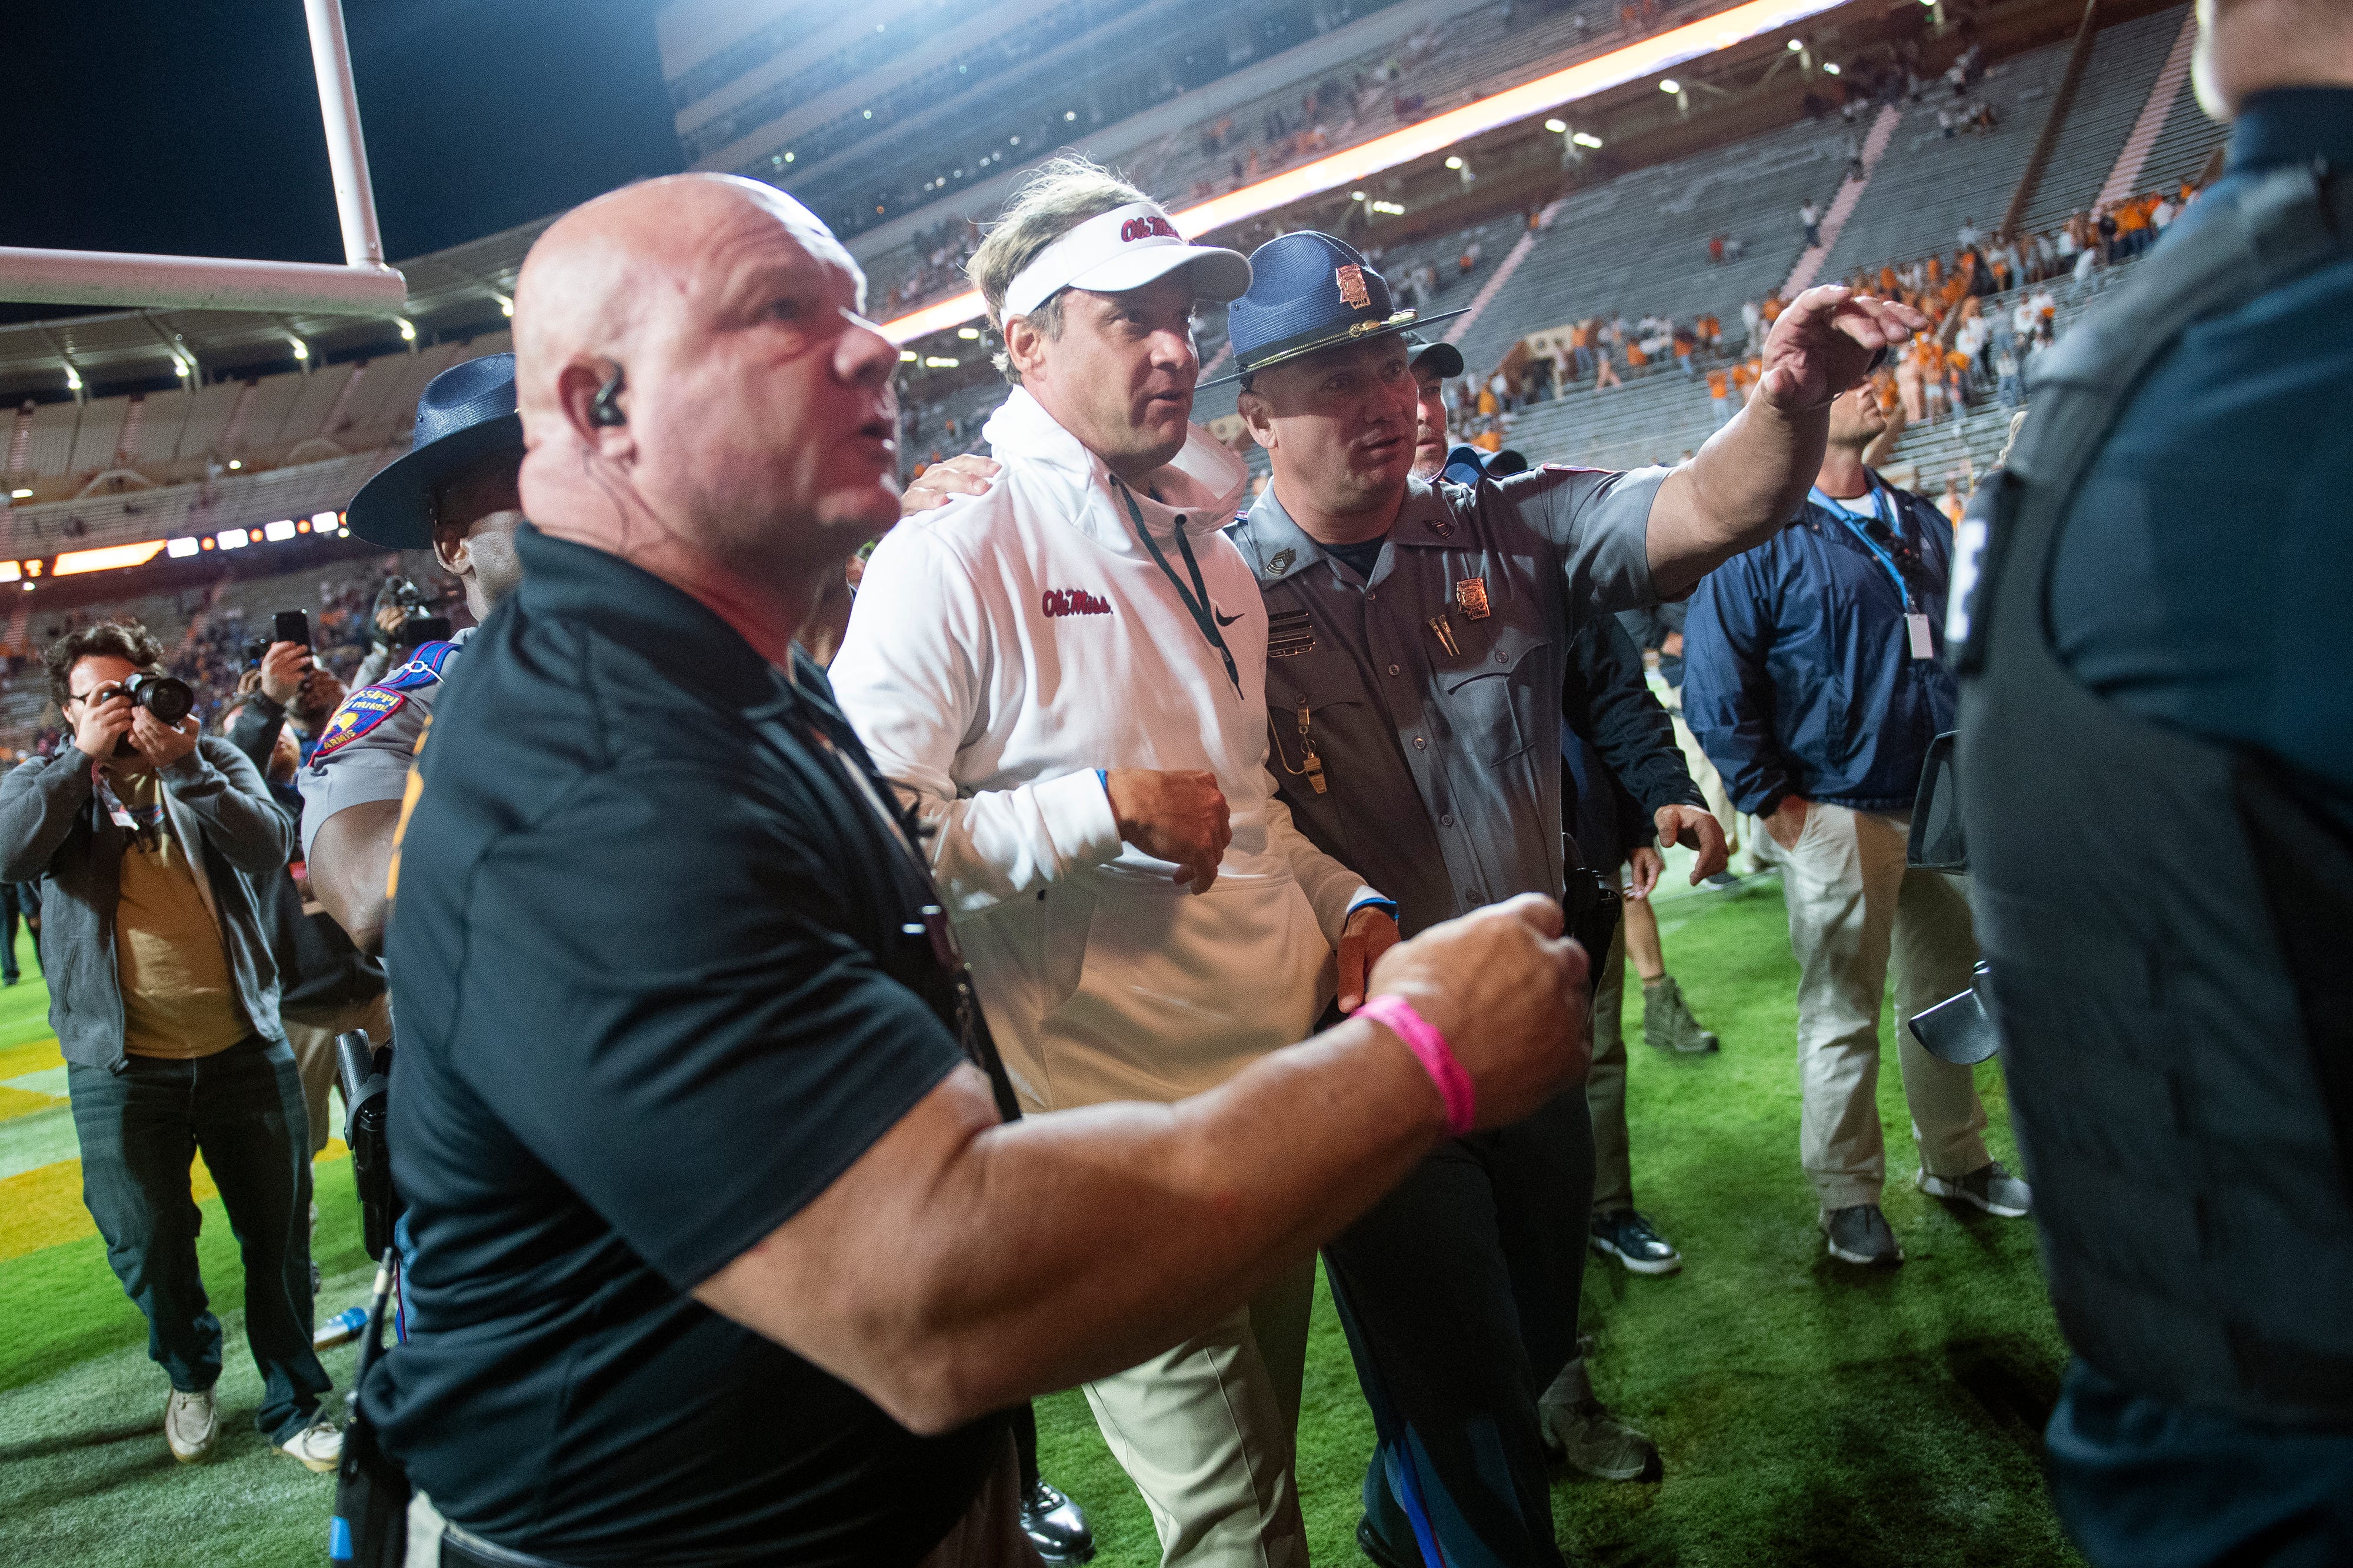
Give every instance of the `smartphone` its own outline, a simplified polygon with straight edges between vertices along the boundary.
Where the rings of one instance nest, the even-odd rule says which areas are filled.
[[[311,646],[310,625],[306,610],[280,610],[275,616],[272,642],[291,642],[306,647]]]

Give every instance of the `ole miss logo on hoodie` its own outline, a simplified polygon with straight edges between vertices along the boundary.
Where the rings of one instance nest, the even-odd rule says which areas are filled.
[[[1106,601],[1082,589],[1048,589],[1041,595],[1043,614],[1050,618],[1075,616],[1105,616],[1113,614],[1113,606]]]

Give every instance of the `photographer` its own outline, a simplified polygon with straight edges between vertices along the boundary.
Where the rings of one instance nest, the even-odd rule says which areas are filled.
[[[342,1438],[319,1405],[331,1384],[311,1347],[311,1288],[303,1222],[311,1188],[301,1080],[280,1026],[278,973],[264,918],[291,846],[291,831],[250,760],[225,739],[200,737],[188,687],[156,673],[164,650],[142,626],[104,623],[69,633],[46,653],[52,692],[73,734],[49,759],[25,762],[0,782],[0,879],[40,879],[43,913],[60,964],[52,980],[50,1017],[65,1054],[88,1204],[126,1292],[151,1322],[151,1352],[173,1382],[164,1420],[170,1451],[184,1463],[204,1458],[219,1433],[213,1386],[221,1370],[221,1325],[207,1309],[195,1247],[200,1214],[191,1196],[189,1155],[201,1152],[242,1245],[248,1340],[265,1386],[256,1423],[274,1445],[315,1471],[335,1467]]]

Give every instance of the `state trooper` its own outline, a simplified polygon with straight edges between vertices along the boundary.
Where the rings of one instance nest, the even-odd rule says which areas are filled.
[[[522,517],[517,485],[523,447],[514,394],[514,357],[504,353],[467,361],[435,375],[419,397],[412,449],[364,485],[346,511],[346,524],[358,537],[389,550],[431,550],[442,570],[459,579],[471,614],[480,621],[521,583],[512,536]],[[301,774],[303,847],[311,886],[321,902],[362,950],[380,954],[390,905],[387,887],[408,771],[451,666],[474,631],[469,626],[449,638],[419,644],[405,662],[350,693],[336,711]]]
[[[2044,1440],[2052,1499],[2071,1536],[2096,1565],[2346,1562],[2353,1531],[2353,1037],[2344,972],[2353,901],[2353,541],[2346,527],[2346,389],[2353,350],[2353,11],[2337,0],[2201,0],[2194,81],[2210,113],[2234,121],[2225,172],[2068,336],[2035,360],[2031,408],[2008,466],[1981,489],[1958,534],[1948,631],[1959,655],[1958,786],[2013,1124],[2036,1187],[2035,1216],[2058,1321],[2075,1353]]]
[[[1622,474],[1546,467],[1498,482],[1433,488],[1413,479],[1418,393],[1402,333],[1418,313],[1395,308],[1387,281],[1344,241],[1307,231],[1274,239],[1252,254],[1253,283],[1229,311],[1243,419],[1272,461],[1272,482],[1230,532],[1255,571],[1268,608],[1267,704],[1282,797],[1310,840],[1396,899],[1408,934],[1494,900],[1564,889],[1559,709],[1571,641],[1593,617],[1686,593],[1708,569],[1771,535],[1800,505],[1824,451],[1829,402],[1922,320],[1908,309],[1826,287],[1801,294],[1775,325],[1757,395],[1686,464]],[[1577,1351],[1576,1319],[1595,1165],[1583,1091],[1572,1089],[1523,1123],[1450,1142],[1325,1251],[1326,1268],[1378,1433],[1357,1539],[1373,1559],[1557,1565],[1546,1469],[1546,1444],[1608,1458],[1648,1444],[1598,1404]]]

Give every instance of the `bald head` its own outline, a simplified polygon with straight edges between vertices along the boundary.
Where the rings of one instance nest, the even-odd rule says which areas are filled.
[[[2341,0],[2197,0],[2200,36],[2193,63],[2193,81],[2201,106],[2214,120],[2234,119],[2245,99],[2268,89],[2300,86],[2353,86],[2353,6]]]
[[[588,203],[554,223],[532,247],[515,289],[517,394],[527,452],[521,479],[524,510],[541,529],[627,556],[664,576],[819,581],[896,515],[894,348],[861,319],[863,277],[821,221],[781,191],[728,175],[689,174],[640,183]]]

